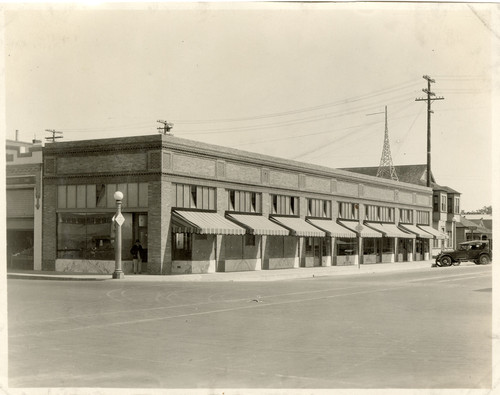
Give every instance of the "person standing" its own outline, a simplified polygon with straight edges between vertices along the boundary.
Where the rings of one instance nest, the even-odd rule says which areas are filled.
[[[141,266],[143,253],[143,249],[140,243],[139,239],[137,239],[131,249],[130,252],[133,258],[133,268],[134,274],[140,274],[142,270],[141,271]]]

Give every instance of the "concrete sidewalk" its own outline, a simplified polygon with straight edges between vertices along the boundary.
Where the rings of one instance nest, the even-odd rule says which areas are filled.
[[[301,268],[236,272],[200,274],[165,275],[150,275],[144,274],[140,275],[126,274],[124,278],[116,281],[137,282],[213,282],[236,281],[242,282],[267,281],[275,281],[295,279],[343,275],[350,275],[422,269],[432,270],[431,268],[434,261],[427,261],[369,264],[361,265],[321,267]],[[7,276],[8,279],[27,279],[50,280],[73,281],[98,281],[113,280],[111,274],[89,274],[60,272],[38,271],[8,271]]]

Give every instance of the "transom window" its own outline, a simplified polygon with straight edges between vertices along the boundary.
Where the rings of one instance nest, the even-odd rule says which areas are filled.
[[[307,199],[307,216],[321,218],[331,218],[331,201],[327,200],[317,199]]]
[[[285,215],[299,215],[299,199],[298,197],[279,195],[271,195],[271,210],[272,214]]]
[[[430,223],[430,215],[428,211],[424,211],[418,210],[416,214],[417,214],[417,219],[416,217],[417,223],[417,224],[424,225],[429,225]]]
[[[57,205],[58,209],[91,208],[116,208],[116,202],[114,198],[114,191],[120,191],[123,193],[122,208],[134,208],[139,207],[144,208],[148,208],[148,183],[125,183],[121,184],[104,184],[72,185],[58,185]]]
[[[242,212],[261,213],[262,211],[262,196],[260,193],[244,191],[232,190],[228,190],[228,211]]]
[[[344,219],[359,219],[359,206],[357,203],[343,202],[339,202],[339,218]]]
[[[373,221],[390,222],[394,222],[394,208],[388,207],[379,206],[371,205],[366,205],[365,219],[368,220]]]
[[[400,215],[399,222],[401,223],[412,224],[413,222],[413,210],[411,209],[400,209]]]
[[[196,209],[215,210],[215,188],[211,187],[200,186],[181,184],[175,184],[176,192],[175,207]]]

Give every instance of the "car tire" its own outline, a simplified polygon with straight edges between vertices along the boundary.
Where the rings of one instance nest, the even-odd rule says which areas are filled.
[[[440,259],[440,262],[443,267],[444,266],[451,266],[452,262],[450,257],[449,256],[445,256]]]
[[[490,259],[488,255],[481,255],[479,258],[479,264],[485,265],[490,263]]]

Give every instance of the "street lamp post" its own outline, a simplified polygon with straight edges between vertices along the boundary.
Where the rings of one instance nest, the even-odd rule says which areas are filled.
[[[122,268],[122,261],[121,257],[122,243],[121,227],[124,221],[124,217],[121,213],[121,208],[123,196],[123,193],[117,190],[114,194],[114,198],[116,201],[117,211],[113,219],[115,223],[115,270],[112,277],[114,279],[120,279],[124,278],[124,274]]]
[[[363,231],[363,227],[362,225],[358,223],[355,228],[358,233],[357,242],[358,240],[358,247],[357,245],[358,251],[358,262],[357,266],[359,270],[360,268],[361,261],[363,258],[362,253],[363,245],[361,233],[362,229]]]

